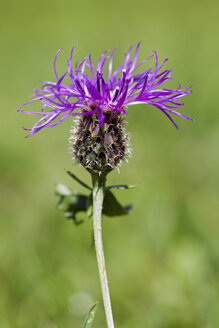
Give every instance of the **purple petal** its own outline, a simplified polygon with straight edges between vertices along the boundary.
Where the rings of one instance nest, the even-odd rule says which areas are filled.
[[[172,71],[168,69],[164,70],[163,67],[169,58],[167,58],[160,64],[158,64],[158,56],[155,51],[154,54],[137,64],[138,57],[140,46],[140,42],[130,47],[122,63],[113,71],[113,59],[116,48],[114,48],[110,55],[106,57],[107,51],[102,53],[96,67],[92,62],[90,53],[79,64],[72,68],[72,59],[75,46],[72,48],[70,56],[67,62],[67,70],[59,79],[56,69],[56,63],[58,55],[61,49],[58,50],[55,56],[53,65],[56,81],[52,82],[48,81],[44,82],[42,88],[34,90],[33,98],[22,105],[18,111],[22,113],[42,116],[31,129],[25,129],[29,131],[31,136],[45,127],[52,127],[58,125],[70,116],[81,115],[92,115],[98,113],[98,121],[101,126],[105,120],[104,109],[111,110],[113,114],[115,111],[119,112],[123,115],[128,114],[124,106],[128,106],[140,104],[147,104],[155,106],[165,114],[177,128],[176,122],[172,119],[171,114],[176,115],[184,119],[194,120],[176,111],[184,105],[180,101],[181,98],[191,93],[191,86],[187,88],[181,88],[180,84],[176,89],[162,87],[167,80],[172,80],[171,76]],[[40,101],[42,104],[41,112],[25,111],[21,110],[22,107],[35,101]],[[155,57],[155,67],[145,67],[141,72],[136,74],[135,71],[153,57]],[[106,63],[109,58],[108,67],[108,78],[104,76],[103,70]],[[131,56],[133,47],[135,48],[132,61]],[[75,111],[79,108],[79,112]],[[61,118],[57,119],[61,114]]]
[[[54,59],[54,72],[57,79],[58,81],[58,76],[56,70],[56,65],[57,57],[59,53],[62,49],[61,47],[57,52]]]

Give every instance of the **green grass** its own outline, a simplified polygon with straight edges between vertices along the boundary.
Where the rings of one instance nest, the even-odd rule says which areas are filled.
[[[30,139],[25,140],[21,126],[30,127],[35,119],[16,113],[17,107],[27,100],[32,88],[39,86],[39,80],[54,80],[52,63],[56,50],[63,46],[63,51],[58,60],[58,71],[62,73],[72,45],[76,43],[75,61],[92,51],[94,61],[103,50],[119,45],[115,63],[119,63],[130,45],[142,39],[140,60],[157,50],[161,61],[169,56],[168,67],[173,68],[174,86],[179,82],[184,86],[193,85],[193,94],[185,99],[184,113],[197,119],[195,123],[177,119],[181,129],[177,132],[167,119],[155,108],[144,106],[132,107],[129,111],[127,129],[131,133],[133,156],[121,169],[121,173],[113,172],[109,178],[108,183],[140,183],[136,189],[115,192],[124,204],[132,201],[135,205],[133,213],[128,217],[111,219],[104,218],[104,243],[116,328],[214,328],[219,326],[219,189],[219,157],[218,148],[219,128],[217,95],[218,91],[218,1],[160,1],[153,2],[139,1],[67,1],[30,1],[20,0],[2,4],[0,25],[1,35],[1,110],[3,114],[0,125],[0,173],[1,179],[0,200],[1,204],[0,237],[0,328],[60,328],[81,327],[92,302],[99,301],[94,327],[105,327],[105,323],[95,255],[92,245],[92,231],[91,220],[76,228],[55,209],[54,183],[59,182],[66,183],[72,188],[84,190],[66,175],[64,169],[70,169],[89,184],[89,175],[72,162],[68,149],[68,139],[71,120],[55,128],[46,129]],[[39,110],[39,104],[34,104],[31,109]]]

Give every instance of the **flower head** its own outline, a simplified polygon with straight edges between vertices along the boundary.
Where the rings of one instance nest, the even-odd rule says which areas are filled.
[[[51,127],[60,123],[70,116],[79,115],[85,116],[95,114],[98,120],[100,126],[102,126],[109,112],[113,115],[116,113],[127,114],[126,110],[128,106],[138,104],[146,104],[153,105],[164,113],[171,121],[175,127],[178,127],[170,114],[173,114],[185,119],[193,120],[175,110],[183,105],[180,101],[180,98],[191,93],[190,87],[182,89],[180,85],[176,89],[162,88],[160,87],[171,78],[172,71],[167,69],[162,69],[168,59],[165,59],[159,66],[157,53],[155,52],[148,58],[137,64],[138,53],[140,45],[140,41],[137,45],[131,47],[125,57],[124,61],[118,68],[113,71],[113,58],[116,48],[108,56],[106,51],[102,54],[96,66],[92,62],[90,53],[73,70],[72,65],[73,47],[67,66],[66,72],[60,78],[57,74],[56,69],[56,63],[57,57],[61,49],[57,52],[54,62],[54,71],[57,82],[43,82],[42,89],[34,89],[35,98],[27,102],[21,107],[35,101],[41,101],[43,105],[41,112],[32,112],[19,110],[24,113],[42,116],[31,129],[23,128],[30,131],[29,137],[45,127]],[[140,73],[135,72],[153,57],[155,60],[155,65],[154,70],[150,67]],[[107,64],[108,76],[105,77],[103,71]],[[134,48],[133,60],[131,54]]]

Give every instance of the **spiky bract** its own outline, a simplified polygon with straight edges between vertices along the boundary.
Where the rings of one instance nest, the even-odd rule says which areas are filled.
[[[75,125],[71,132],[70,143],[73,155],[77,162],[86,168],[90,173],[101,174],[105,175],[115,168],[119,166],[126,157],[130,151],[129,146],[129,135],[125,131],[124,125],[125,121],[120,112],[113,113],[110,110],[105,112],[105,119],[101,127],[98,121],[98,114],[92,114],[80,117],[75,120]]]

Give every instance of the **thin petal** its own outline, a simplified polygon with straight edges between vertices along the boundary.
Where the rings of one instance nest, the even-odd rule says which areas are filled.
[[[56,70],[56,63],[59,52],[63,49],[61,47],[57,52],[54,59],[54,66],[53,64],[54,68],[54,72],[57,79],[58,81],[58,76]]]

